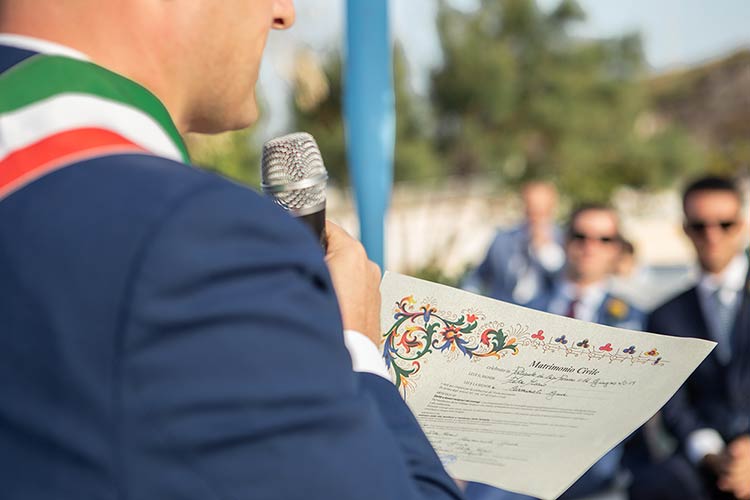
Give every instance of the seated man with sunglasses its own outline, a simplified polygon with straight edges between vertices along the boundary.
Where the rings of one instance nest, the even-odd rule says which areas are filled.
[[[570,217],[564,247],[566,262],[561,276],[527,305],[539,310],[614,327],[641,330],[644,318],[643,313],[622,299],[612,295],[610,278],[621,255],[623,238],[620,231],[618,214],[610,207],[605,205],[589,204],[576,209]],[[564,493],[561,499],[576,499],[603,494],[602,498],[609,498],[606,494],[620,489],[621,465],[624,446],[620,445],[608,453]],[[466,490],[466,496],[471,500],[520,500],[528,497],[470,482]]]
[[[642,329],[644,317],[643,313],[620,298],[612,295],[610,279],[621,256],[623,241],[620,231],[619,218],[615,210],[606,205],[588,204],[578,208],[570,215],[564,251],[566,259],[563,273],[557,281],[530,302],[529,307],[573,318],[621,328]]]
[[[663,409],[664,423],[679,442],[679,454],[650,469],[643,478],[634,482],[632,495],[633,499],[750,499],[750,305],[748,301],[748,254],[743,250],[746,235],[741,193],[731,181],[716,177],[705,177],[690,184],[683,194],[684,230],[695,248],[701,272],[697,285],[665,303],[649,316],[647,331],[717,341],[718,345]]]

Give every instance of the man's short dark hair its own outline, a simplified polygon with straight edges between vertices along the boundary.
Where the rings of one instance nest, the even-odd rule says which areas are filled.
[[[615,219],[617,235],[618,239],[622,239],[620,229],[620,222],[618,214],[614,207],[605,203],[585,203],[579,205],[573,210],[568,218],[567,227],[567,235],[569,239],[573,232],[574,223],[581,214],[588,211],[603,211],[612,213]]]
[[[691,182],[684,190],[682,198],[683,208],[684,211],[689,197],[697,192],[712,191],[717,191],[729,193],[735,196],[741,205],[742,202],[742,194],[735,182],[730,178],[718,176],[705,176]]]

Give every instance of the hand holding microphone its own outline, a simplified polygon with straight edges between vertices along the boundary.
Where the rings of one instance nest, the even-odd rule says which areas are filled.
[[[329,242],[326,260],[340,306],[344,329],[355,330],[365,335],[379,347],[382,341],[380,327],[380,312],[381,298],[379,290],[381,275],[379,266],[368,258],[365,249],[359,241],[353,238],[340,227],[328,220],[327,231]]]
[[[381,275],[379,267],[369,259],[362,244],[337,225],[325,220],[325,187],[328,176],[317,144],[311,134],[300,132],[267,141],[263,147],[261,174],[263,192],[272,197],[276,203],[307,224],[319,238],[326,255],[326,261],[340,307],[344,329],[360,331],[379,346],[381,342],[380,321],[380,297],[379,286]]]

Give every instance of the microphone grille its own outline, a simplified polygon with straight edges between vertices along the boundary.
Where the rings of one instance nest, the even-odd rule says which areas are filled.
[[[275,201],[285,209],[300,215],[305,215],[318,209],[325,203],[325,190],[327,174],[317,143],[309,133],[298,132],[266,141],[263,146],[261,169],[262,191],[274,197]]]

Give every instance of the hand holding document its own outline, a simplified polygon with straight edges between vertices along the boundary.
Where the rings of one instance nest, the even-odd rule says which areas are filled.
[[[385,334],[384,356],[396,384],[450,473],[457,479],[480,482],[545,499],[556,499],[604,454],[618,444],[659,410],[716,345],[712,342],[617,329],[530,310],[441,285],[387,272],[381,285],[382,305],[381,324]]]

